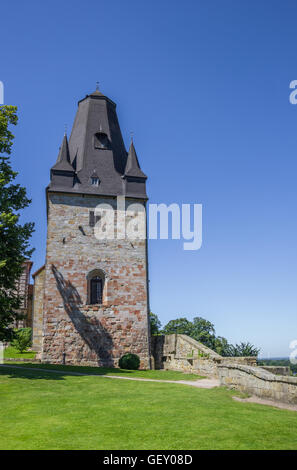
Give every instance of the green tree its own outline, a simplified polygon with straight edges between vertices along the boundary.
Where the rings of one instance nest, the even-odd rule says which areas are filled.
[[[162,331],[165,335],[174,334],[184,334],[189,336],[223,356],[257,356],[260,350],[248,342],[243,342],[234,346],[228,342],[226,338],[215,335],[215,329],[213,324],[209,321],[201,317],[195,317],[191,323],[187,318],[184,317],[169,321]]]
[[[17,125],[17,113],[16,115],[17,108],[13,106],[1,106],[0,109],[0,341],[10,341],[13,337],[13,322],[20,317],[17,311],[20,307],[22,300],[16,290],[18,281],[22,273],[24,260],[30,257],[33,250],[29,250],[29,240],[34,228],[34,224],[30,223],[20,224],[19,219],[20,216],[19,211],[29,205],[31,201],[26,197],[26,189],[14,183],[17,173],[12,170],[9,154],[10,155],[14,137],[9,129],[9,125]]]
[[[248,356],[258,356],[259,352],[260,352],[260,348],[255,347],[255,346],[248,342],[242,342],[239,344],[234,345],[236,346],[232,346],[232,350],[230,356],[234,356],[238,357],[243,356],[247,357]]]
[[[164,335],[175,334],[184,334],[192,337],[193,331],[193,326],[192,322],[191,322],[185,318],[177,318],[179,319],[172,320],[168,322],[165,326],[163,330]]]
[[[157,315],[151,312],[150,312],[149,316],[150,320],[150,329],[151,335],[157,335],[161,333],[161,323]]]
[[[12,345],[21,353],[22,353],[28,349],[32,344],[32,329],[30,328],[21,328],[17,330],[15,330],[15,337],[13,341],[12,340]]]
[[[217,337],[215,337],[214,346],[214,350],[219,354],[222,356],[232,356],[233,352],[233,345],[232,345],[228,342],[226,338],[219,336]]]
[[[192,325],[193,325],[192,329],[192,333],[191,335],[195,340],[200,342],[206,346],[212,349],[214,348],[215,344],[215,331],[214,326],[210,321],[206,320],[201,317],[195,317],[193,320]]]
[[[195,317],[192,322],[187,319],[183,317],[175,320],[169,321],[162,331],[167,335],[175,333],[180,334],[185,334],[202,343],[208,347],[212,348],[214,347],[215,335],[214,325],[210,322],[206,320],[201,317]]]

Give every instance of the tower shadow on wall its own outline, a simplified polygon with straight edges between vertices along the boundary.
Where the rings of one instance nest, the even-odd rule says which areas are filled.
[[[58,290],[63,300],[64,307],[76,330],[90,349],[96,353],[98,366],[114,367],[114,360],[112,355],[113,345],[112,337],[97,318],[90,319],[85,316],[80,309],[80,307],[83,303],[77,290],[70,281],[66,280],[58,269],[52,264],[52,271],[55,278]],[[66,361],[67,359],[67,350],[66,353]]]

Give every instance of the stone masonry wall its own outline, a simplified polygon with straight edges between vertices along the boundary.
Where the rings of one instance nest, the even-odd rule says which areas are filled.
[[[185,335],[173,334],[172,335],[158,336],[152,337],[152,354],[154,358],[155,366],[169,370],[179,370],[185,372],[194,373],[220,379],[220,384],[227,387],[264,398],[288,403],[297,404],[297,378],[284,375],[276,375],[260,367],[257,367],[256,357],[222,357],[202,344]],[[278,372],[283,372],[287,373],[287,368],[278,368]]]
[[[218,366],[218,371],[221,384],[231,388],[263,398],[282,402],[286,403],[297,404],[297,377],[292,377],[275,375],[259,367],[254,367],[237,364],[230,364],[226,363]]]
[[[235,357],[229,358],[223,357],[201,343],[186,335],[180,334],[171,334],[173,335],[157,336],[152,337],[152,353],[156,368],[163,368],[169,370],[175,370],[218,378],[218,365],[227,362],[232,362],[250,365],[256,365],[256,357]]]
[[[155,367],[163,368],[167,370],[175,370],[209,376],[213,377],[217,377],[217,362],[222,357],[205,346],[186,335],[178,334],[171,334],[173,335],[158,336],[152,337],[152,354],[154,358]]]
[[[264,369],[273,374],[279,375],[290,376],[291,374],[291,370],[289,366],[261,366],[263,365],[259,366],[263,369]]]
[[[246,357],[239,357],[235,356],[229,357],[224,356],[220,362],[221,363],[233,363],[251,366],[256,367],[257,365],[257,357],[252,356]]]
[[[32,321],[33,321],[32,317],[33,313],[33,286],[34,285],[30,284],[28,286],[28,291],[27,310],[26,327],[28,327],[32,328],[33,326]]]
[[[20,308],[18,312],[22,318],[15,321],[14,325],[16,328],[31,327],[31,305],[30,300],[31,302],[30,295],[30,272],[33,264],[30,260],[26,260],[23,265],[23,270],[21,275],[17,283],[17,289],[18,295],[22,297]]]
[[[33,332],[32,347],[33,351],[40,353],[42,348],[43,326],[43,304],[44,290],[45,272],[44,268],[39,271],[34,278],[33,303],[33,323],[32,321],[33,328]]]
[[[117,199],[97,197],[48,193],[48,225],[44,305],[43,339],[42,360],[46,362],[60,363],[65,352],[66,363],[107,366],[117,366],[119,358],[126,352],[139,354],[141,361],[141,368],[149,368],[148,315],[147,270],[147,243],[145,239],[131,240],[127,239],[97,239],[94,235],[94,228],[89,226],[89,212],[102,202],[111,205],[116,211],[110,211],[107,205],[106,212],[115,214],[114,225],[123,213],[116,209]],[[102,305],[90,305],[89,300],[88,275],[98,269],[105,277]],[[130,200],[127,204],[140,201]]]

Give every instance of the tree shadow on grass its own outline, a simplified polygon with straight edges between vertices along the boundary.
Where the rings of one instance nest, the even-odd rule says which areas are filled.
[[[66,376],[78,377],[110,375],[121,375],[127,376],[136,371],[130,370],[126,370],[115,368],[94,367],[80,366],[71,366],[56,364],[46,364],[38,363],[34,364],[25,362],[21,364],[13,366],[9,364],[2,366],[0,364],[0,375],[9,375],[9,378],[24,378],[32,380],[40,379],[47,380],[65,380]]]
[[[40,379],[45,380],[65,380],[64,375],[71,375],[66,372],[61,374],[60,373],[56,373],[44,371],[35,370],[34,368],[23,369],[19,367],[4,366],[0,365],[0,376],[8,376],[8,378],[25,379],[36,380]]]

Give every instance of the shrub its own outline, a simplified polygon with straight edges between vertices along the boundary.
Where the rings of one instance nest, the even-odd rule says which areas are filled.
[[[140,359],[138,355],[130,353],[127,353],[121,357],[119,361],[119,367],[122,369],[137,370],[139,367],[140,363]]]
[[[19,329],[16,329],[14,332],[15,337],[13,341],[12,342],[12,346],[13,346],[21,353],[25,351],[31,346],[32,342],[32,329],[30,328],[23,328]]]

